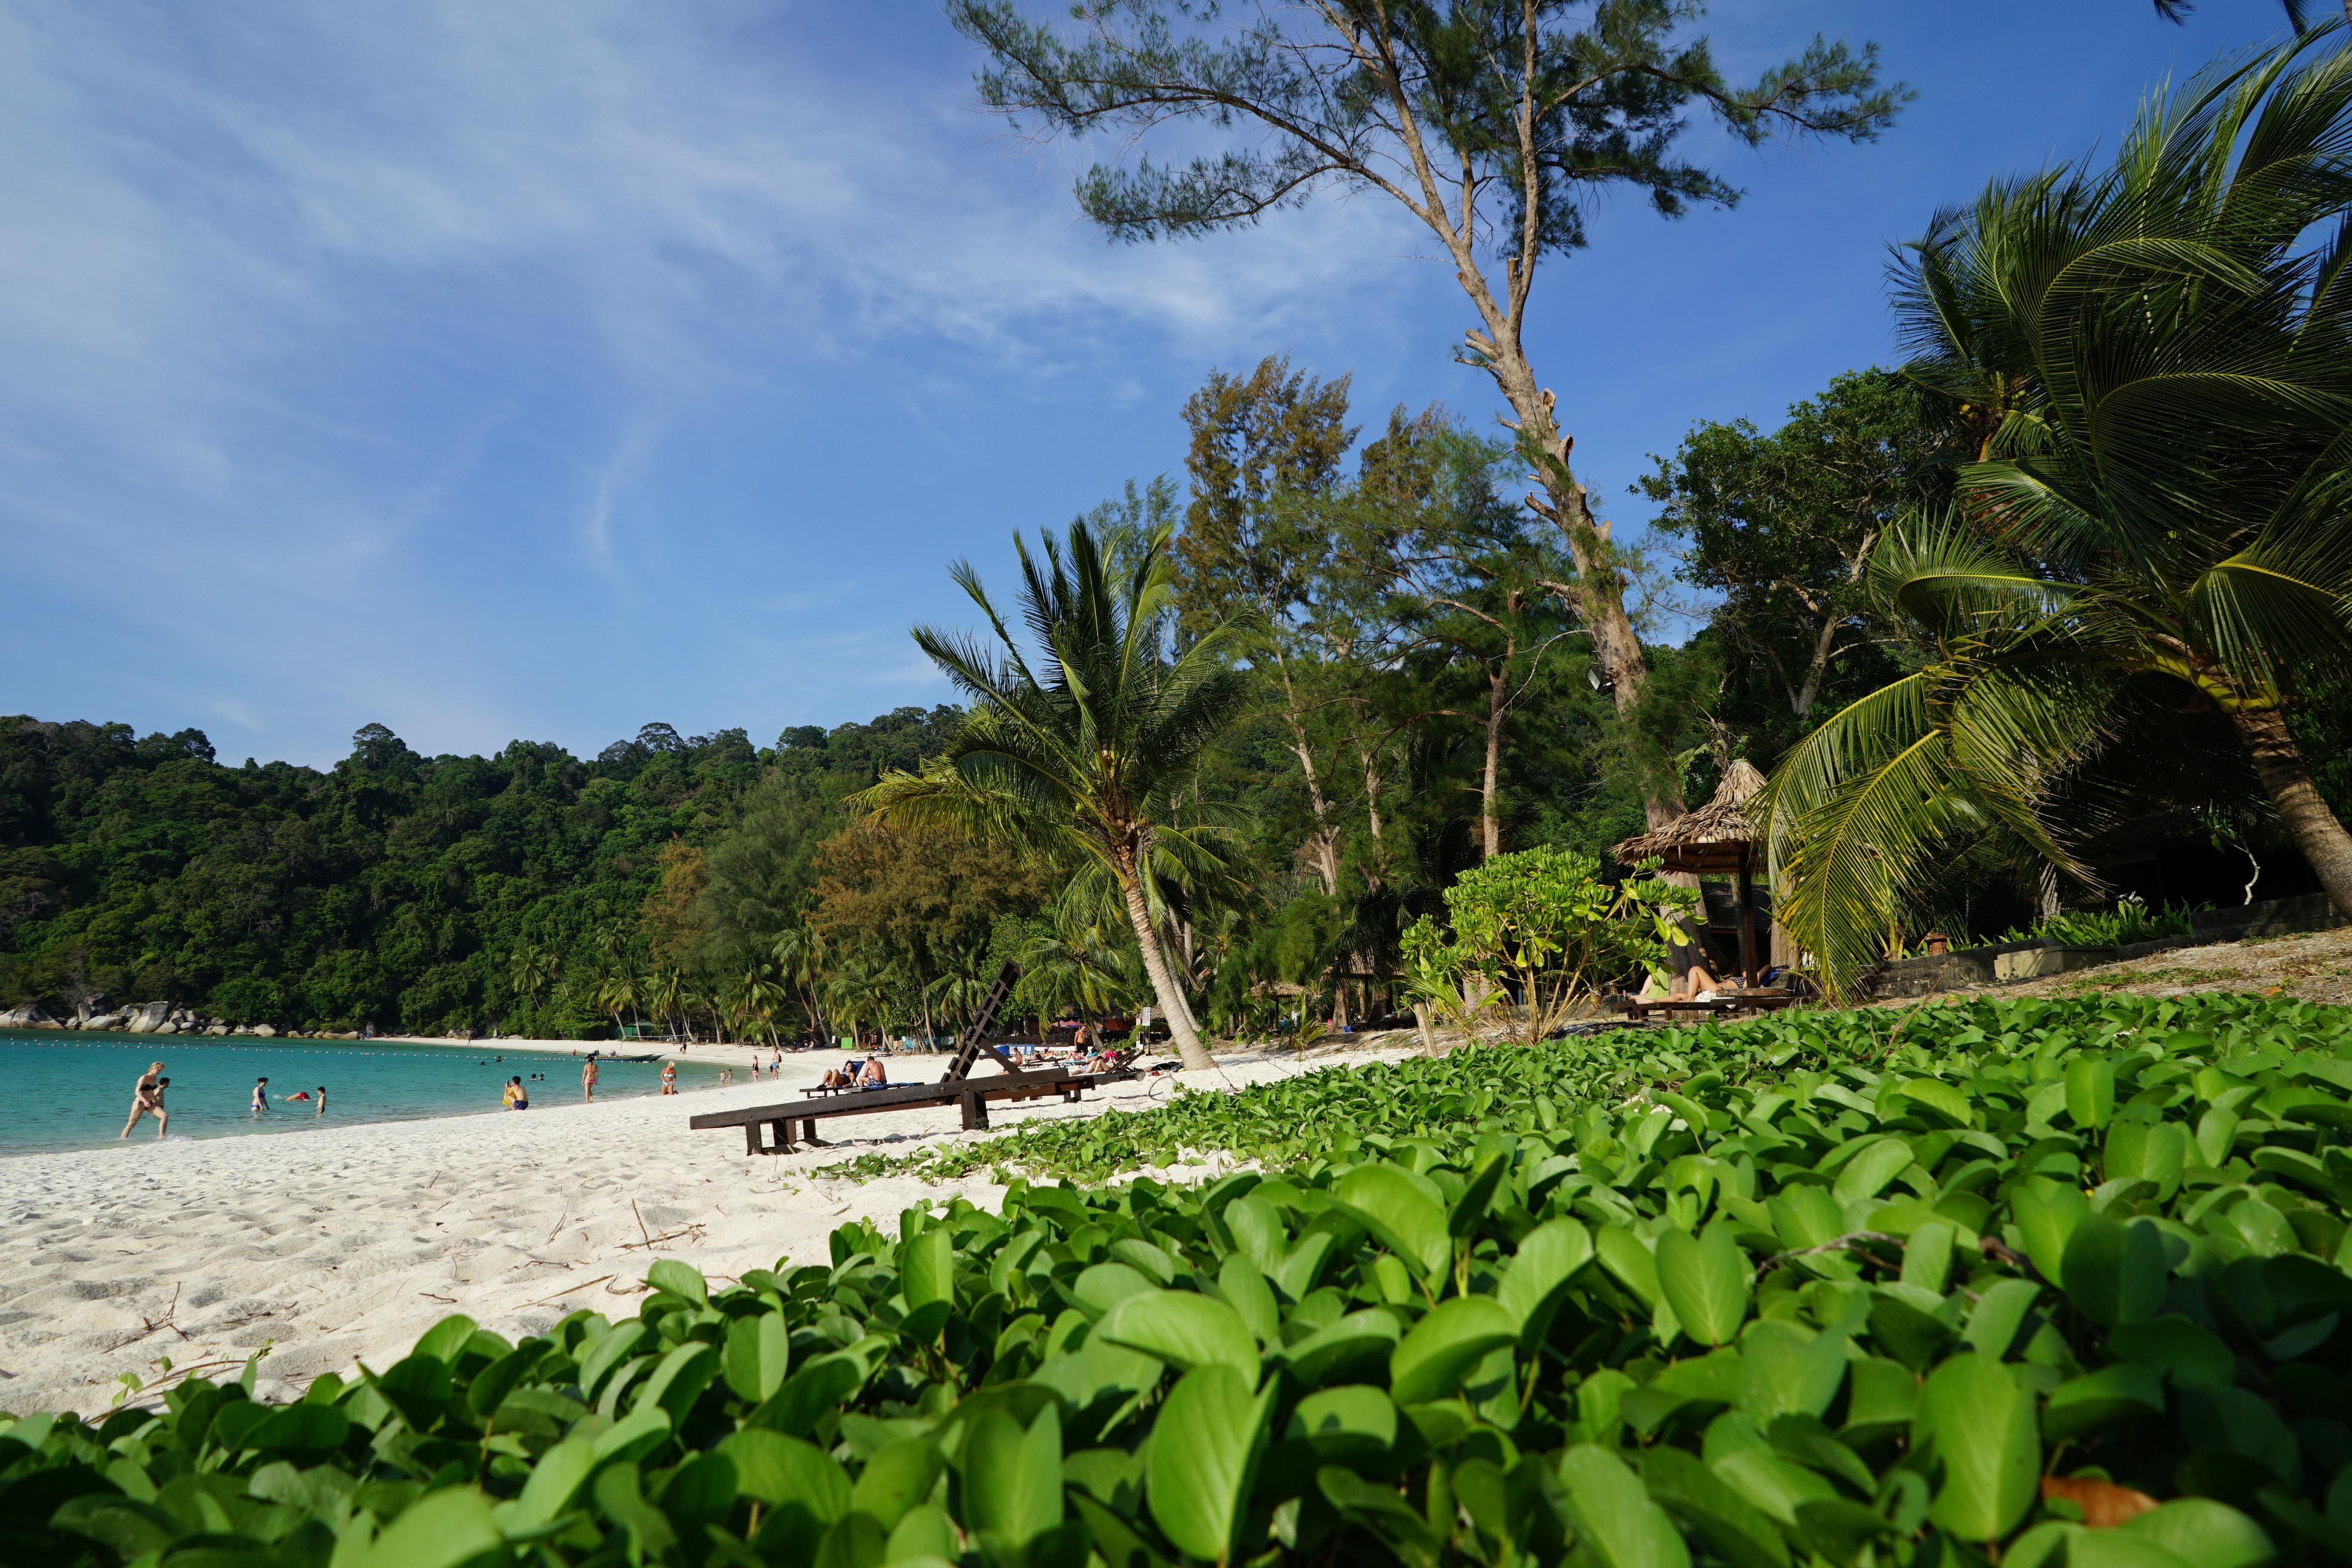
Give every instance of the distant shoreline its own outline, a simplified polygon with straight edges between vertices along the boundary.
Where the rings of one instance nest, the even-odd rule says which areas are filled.
[[[470,1039],[445,1037],[378,1035],[371,1037],[282,1033],[268,1036],[135,1032],[120,1029],[83,1030],[56,1026],[10,1025],[0,1035],[53,1037],[62,1040],[121,1043],[142,1040],[156,1043],[271,1045],[332,1047],[404,1044],[480,1051],[485,1053],[528,1052],[584,1058],[592,1049],[603,1057],[676,1054],[687,1059],[714,1059],[719,1053],[758,1051],[765,1060],[772,1048],[747,1042],[694,1042],[691,1048],[679,1043],[598,1040],[532,1039],[479,1037]],[[824,1047],[820,1051],[837,1050],[841,1047]]]

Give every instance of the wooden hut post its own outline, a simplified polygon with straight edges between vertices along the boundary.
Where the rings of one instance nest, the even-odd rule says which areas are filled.
[[[1739,952],[1744,984],[1750,989],[1757,987],[1759,973],[1754,905],[1751,882],[1751,846],[1742,841],[1738,847],[1737,875],[1737,900]]]

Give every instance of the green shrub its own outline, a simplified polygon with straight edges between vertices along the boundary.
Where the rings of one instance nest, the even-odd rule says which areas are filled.
[[[160,1409],[0,1423],[0,1559],[11,1564],[457,1568],[458,1564],[1225,1562],[2241,1568],[2352,1552],[2352,1059],[2345,1014],[2295,1004],[2021,1003],[1850,1014],[1683,1035],[1669,1048],[1569,1042],[1522,1054],[1566,1074],[1556,1094],[1517,1076],[1517,1053],[1324,1076],[1335,1114],[1321,1151],[1199,1189],[1015,1183],[1001,1214],[908,1211],[895,1239],[866,1224],[835,1232],[829,1264],[753,1272],[713,1293],[692,1269],[656,1265],[635,1319],[586,1314],[517,1346],[454,1317],[382,1373],[322,1378],[290,1405],[253,1401],[247,1386],[173,1388]],[[1571,1044],[1604,1063],[1588,1083],[1566,1072]]]

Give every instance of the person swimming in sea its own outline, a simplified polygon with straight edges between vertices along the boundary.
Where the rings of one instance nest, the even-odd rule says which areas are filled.
[[[134,1100],[130,1117],[120,1136],[127,1139],[131,1131],[142,1117],[152,1115],[158,1121],[157,1138],[161,1141],[166,1134],[168,1114],[163,1106],[163,1089],[169,1080],[159,1077],[163,1065],[161,1061],[151,1063],[147,1071],[140,1076],[134,1086]]]

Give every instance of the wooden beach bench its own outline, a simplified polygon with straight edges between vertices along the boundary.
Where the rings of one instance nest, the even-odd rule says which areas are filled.
[[[1634,1000],[1629,1004],[1628,1012],[1636,1020],[1644,1020],[1654,1014],[1693,1014],[1725,1018],[1760,1015],[1790,1005],[1798,999],[1786,993],[1753,993],[1719,996],[1706,1000]]]
[[[742,1126],[748,1153],[782,1153],[793,1148],[796,1140],[818,1146],[818,1120],[948,1104],[959,1105],[965,1131],[988,1127],[987,1104],[992,1100],[1023,1101],[1058,1097],[1068,1101],[1077,1100],[1085,1089],[1134,1078],[1132,1069],[1078,1071],[1064,1066],[1023,1070],[1000,1048],[982,1040],[1019,974],[1018,966],[1007,962],[962,1038],[943,1079],[938,1083],[895,1085],[887,1088],[813,1094],[800,1100],[693,1116],[688,1122],[692,1131]],[[983,1078],[971,1078],[971,1070],[983,1053],[1003,1070]],[[771,1139],[763,1144],[761,1128],[770,1129]]]

